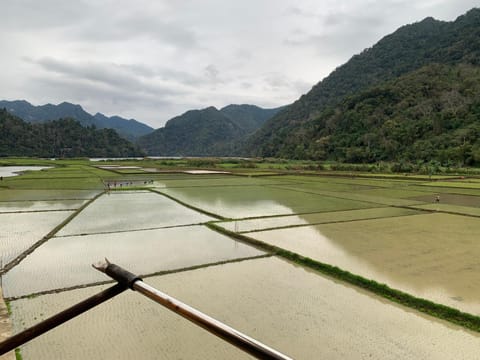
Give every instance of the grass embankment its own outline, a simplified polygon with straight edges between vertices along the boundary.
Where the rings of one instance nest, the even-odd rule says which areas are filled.
[[[8,315],[10,316],[12,315],[12,311],[10,301],[5,300],[5,303]],[[16,360],[22,360],[23,358],[22,356],[19,348],[16,348],[14,352],[15,352],[15,356]]]
[[[21,354],[21,350],[18,348],[16,349],[15,350],[15,354],[16,360],[23,360],[23,358]]]
[[[388,286],[349,272],[334,266],[311,259],[292,252],[228,230],[221,227],[212,222],[206,225],[213,230],[223,234],[237,239],[255,246],[261,249],[272,253],[278,256],[317,271],[331,277],[348,283],[366,290],[389,300],[443,320],[453,323],[474,331],[480,332],[480,317],[440,304],[425,299],[419,298]]]

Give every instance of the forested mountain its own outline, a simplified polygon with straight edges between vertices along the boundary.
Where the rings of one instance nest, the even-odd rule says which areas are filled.
[[[373,162],[385,160],[416,162],[421,161],[428,162],[434,160],[447,165],[467,165],[480,164],[480,67],[463,64],[450,65],[438,64],[431,64],[396,79],[368,89],[345,99],[337,106],[327,108],[313,120],[303,124],[299,131],[304,135],[301,144],[293,144],[289,153],[298,158],[327,159],[349,162]]]
[[[189,111],[168,121],[164,128],[157,129],[152,133],[141,137],[138,141],[139,146],[150,155],[175,156],[218,156],[235,155],[238,151],[240,142],[257,129],[268,119],[279,111],[279,109],[264,109],[251,105],[230,105],[218,110],[214,107],[209,107],[205,109]]]
[[[5,108],[11,113],[30,123],[34,123],[50,121],[65,118],[71,118],[77,120],[81,125],[86,126],[94,125],[98,128],[110,128],[116,130],[121,136],[130,140],[134,140],[140,136],[153,132],[153,128],[146,125],[133,119],[129,120],[117,116],[107,117],[102,114],[98,113],[94,116],[85,111],[81,106],[66,102],[56,105],[49,104],[38,106],[34,106],[25,100],[11,101],[4,100],[0,102],[0,108]]]
[[[353,57],[345,64],[339,67],[323,80],[313,87],[311,91],[272,118],[248,140],[244,153],[250,155],[286,157],[309,157],[320,158],[334,156],[328,150],[322,155],[321,151],[314,150],[310,141],[321,139],[326,129],[320,128],[327,109],[335,109],[346,97],[366,90],[415,71],[429,64],[446,64],[452,66],[459,64],[480,65],[480,9],[473,9],[453,22],[444,22],[428,18],[418,23],[404,26],[392,34],[385,37],[372,47]],[[335,122],[344,122],[343,127],[348,126],[343,116],[329,117],[328,125],[332,128],[338,127]],[[407,116],[410,103],[403,102],[404,109],[400,112]],[[397,121],[413,121],[408,118],[402,118]],[[339,111],[343,114],[341,104]],[[338,145],[330,142],[330,146]]]
[[[254,105],[249,105],[245,104],[239,105],[235,104],[231,104],[220,109],[220,112],[232,120],[236,123],[247,133],[252,133],[258,129],[269,119],[281,110],[281,108],[264,109]]]
[[[118,134],[127,139],[131,141],[134,141],[141,136],[148,134],[155,130],[149,126],[134,119],[128,120],[118,116],[114,116],[108,117],[100,113],[95,113],[94,118],[96,121],[95,125],[99,128],[111,128],[117,131]]]
[[[24,156],[47,157],[117,157],[140,156],[144,154],[130,142],[122,138],[112,129],[97,129],[92,126],[83,127],[78,121],[71,119],[63,119],[46,122],[32,123],[25,122],[20,118],[11,114],[5,109],[0,109],[0,156]]]

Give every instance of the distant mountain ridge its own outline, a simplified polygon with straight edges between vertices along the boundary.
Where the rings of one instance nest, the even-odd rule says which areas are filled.
[[[289,158],[296,157],[311,158],[311,153],[303,150],[310,146],[309,142],[318,137],[310,131],[321,131],[312,123],[328,108],[337,106],[347,97],[394,79],[419,69],[424,66],[435,63],[450,65],[461,64],[480,65],[480,9],[475,8],[451,22],[438,21],[430,17],[420,22],[403,26],[393,33],[383,38],[372,47],[364,50],[361,54],[353,56],[348,62],[340,66],[327,77],[318,83],[306,94],[266,122],[264,126],[248,139],[243,151],[243,155],[268,156]],[[330,121],[336,121],[333,117]]]
[[[209,107],[199,110],[191,110],[166,122],[164,128],[159,129],[138,139],[137,144],[149,155],[172,156],[222,156],[237,155],[241,142],[249,135],[259,128],[263,123],[278,112],[281,108],[269,109],[264,109],[254,105],[229,105],[219,110],[214,107]]]
[[[95,126],[100,129],[107,128],[114,129],[123,137],[131,141],[141,136],[152,132],[154,129],[147,125],[133,119],[128,120],[117,116],[108,117],[100,113],[92,115],[85,111],[80,105],[63,102],[57,105],[50,104],[35,106],[24,100],[9,101],[3,100],[0,103],[0,109],[4,108],[12,114],[30,123],[36,123],[68,118],[72,118],[78,121],[83,126]]]
[[[144,156],[142,152],[129,141],[120,137],[113,129],[100,129],[82,126],[79,122],[71,118],[51,121],[31,123],[25,121],[0,107],[0,156],[23,156],[60,158],[65,157],[119,157]]]

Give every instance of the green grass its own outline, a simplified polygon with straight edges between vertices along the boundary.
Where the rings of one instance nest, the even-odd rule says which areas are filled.
[[[434,204],[417,205],[411,206],[419,209],[423,209],[435,211],[445,212],[455,214],[460,214],[465,215],[476,216],[480,217],[480,207],[474,207],[454,205],[447,204],[441,203],[432,203]]]
[[[480,183],[476,182],[470,182],[450,181],[438,181],[434,182],[431,182],[422,184],[420,185],[427,186],[439,187],[456,188],[476,189],[480,189]]]
[[[23,360],[23,358],[21,354],[21,350],[18,348],[16,349],[15,350],[15,354],[16,360]]]
[[[8,315],[12,315],[12,311],[10,302],[9,301],[5,301],[5,303]]]

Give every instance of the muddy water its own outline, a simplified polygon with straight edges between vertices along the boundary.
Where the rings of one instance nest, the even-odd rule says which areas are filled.
[[[296,359],[473,359],[477,357],[480,340],[478,335],[384,302],[375,297],[323,277],[278,259],[271,258],[254,260],[146,279],[146,282]],[[176,315],[136,293],[129,291],[90,311],[70,322],[32,341],[22,349],[23,359],[134,359],[249,359],[243,353]],[[58,311],[100,290],[95,287],[12,302],[14,326],[16,331]]]
[[[108,234],[52,238],[4,276],[3,281],[5,294],[9,297],[19,296],[48,290],[57,289],[108,280],[106,276],[91,268],[91,264],[99,261],[106,257],[112,261],[127,267],[140,274],[147,274],[167,270],[171,270],[222,261],[262,255],[261,251],[233,240],[225,236],[212,231],[202,226],[192,226],[155,230],[139,231]]]
[[[57,201],[14,201],[8,202],[4,201],[0,201],[0,212],[21,212],[44,211],[73,210],[79,208],[88,200],[59,200]]]
[[[57,212],[18,213],[0,214],[0,262],[3,267],[5,265],[41,239],[73,213],[72,211],[59,211]]]
[[[320,213],[286,216],[254,219],[248,220],[232,221],[219,223],[219,225],[231,231],[242,232],[298,225],[315,224],[346,221],[374,218],[378,218],[410,215],[419,213],[418,211],[407,209],[388,207],[383,208],[378,208]]]
[[[246,234],[252,237],[341,268],[360,275],[408,292],[414,295],[441,303],[475,314],[480,314],[480,261],[480,244],[477,239],[480,229],[480,219],[460,216],[436,213],[434,214],[407,216],[395,218],[358,221],[348,223],[332,224],[250,233]]]
[[[353,200],[343,199],[282,189],[273,188],[261,186],[235,187],[220,187],[204,188],[200,191],[196,188],[175,188],[161,189],[165,193],[197,207],[228,218],[240,218],[279,215],[287,215],[296,213],[322,211],[346,210],[373,207],[371,204]]]
[[[161,195],[151,192],[133,192],[113,192],[103,195],[86,208],[71,222],[58,233],[59,236],[79,234],[89,234],[106,232],[125,231],[191,224],[206,222],[213,219],[212,218],[189,209]]]

